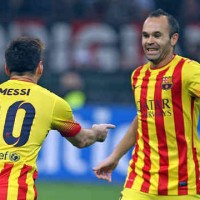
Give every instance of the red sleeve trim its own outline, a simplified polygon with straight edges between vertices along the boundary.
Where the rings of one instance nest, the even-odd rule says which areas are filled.
[[[70,122],[70,129],[69,126],[69,122],[67,122],[67,126],[64,127],[69,127],[65,129],[65,128],[60,131],[60,134],[64,137],[73,137],[79,133],[81,129],[81,128],[80,124],[74,122]]]

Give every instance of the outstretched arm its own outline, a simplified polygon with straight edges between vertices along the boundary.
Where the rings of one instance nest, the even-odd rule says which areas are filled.
[[[57,130],[64,137],[75,146],[79,148],[83,148],[91,145],[96,142],[102,142],[106,139],[109,129],[115,128],[115,125],[111,124],[94,124],[91,129],[86,129],[80,126],[82,125],[80,124],[74,120],[73,115],[71,108],[67,102],[60,98],[57,98],[55,102],[55,103],[52,115],[52,120],[51,129]]]
[[[93,170],[97,178],[106,180],[110,182],[111,182],[111,176],[112,172],[116,167],[120,159],[124,154],[128,152],[128,150],[134,146],[136,141],[137,125],[137,117],[135,117],[128,130],[122,139],[111,154],[110,156],[109,156],[97,166],[93,168]]]
[[[65,138],[69,141],[75,146],[79,148],[83,148],[91,145],[96,142],[102,142],[106,139],[107,135],[109,129],[111,129],[115,128],[115,125],[111,124],[94,124],[91,129],[87,129],[81,128],[80,132],[73,137],[67,137]]]

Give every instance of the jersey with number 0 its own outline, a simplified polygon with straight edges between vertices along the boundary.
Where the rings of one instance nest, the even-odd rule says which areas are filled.
[[[37,198],[37,193],[35,187],[34,182],[37,177],[37,171],[36,160],[41,146],[49,131],[52,129],[58,130],[64,137],[72,137],[78,133],[81,128],[79,124],[74,122],[71,108],[64,100],[45,89],[33,83],[15,80],[10,80],[0,85],[0,200],[33,200]]]
[[[175,55],[171,62],[161,68],[151,69],[150,62],[136,69],[132,74],[132,86],[137,109],[138,123],[137,139],[128,170],[128,175],[125,184],[125,190],[135,189],[143,192],[161,195],[175,195],[200,194],[200,182],[199,178],[200,162],[200,143],[198,138],[197,127],[199,112],[200,84],[200,64],[177,55]]]

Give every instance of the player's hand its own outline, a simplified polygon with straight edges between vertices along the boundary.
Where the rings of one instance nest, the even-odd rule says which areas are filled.
[[[97,136],[97,141],[101,142],[105,141],[105,140],[107,136],[107,132],[108,134],[109,129],[114,129],[115,127],[115,125],[111,124],[94,124],[92,127],[92,128],[95,132]]]
[[[105,160],[95,167],[93,169],[94,172],[96,177],[100,179],[107,180],[109,182],[113,181],[112,180],[112,172],[116,167],[118,163],[118,161],[115,161],[111,156],[105,159]]]

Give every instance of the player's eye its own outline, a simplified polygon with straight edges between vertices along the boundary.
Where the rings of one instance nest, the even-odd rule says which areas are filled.
[[[149,38],[149,34],[146,33],[142,33],[142,37],[147,38]]]
[[[156,32],[155,34],[154,32],[154,37],[156,38],[160,38],[162,34],[160,32]]]

